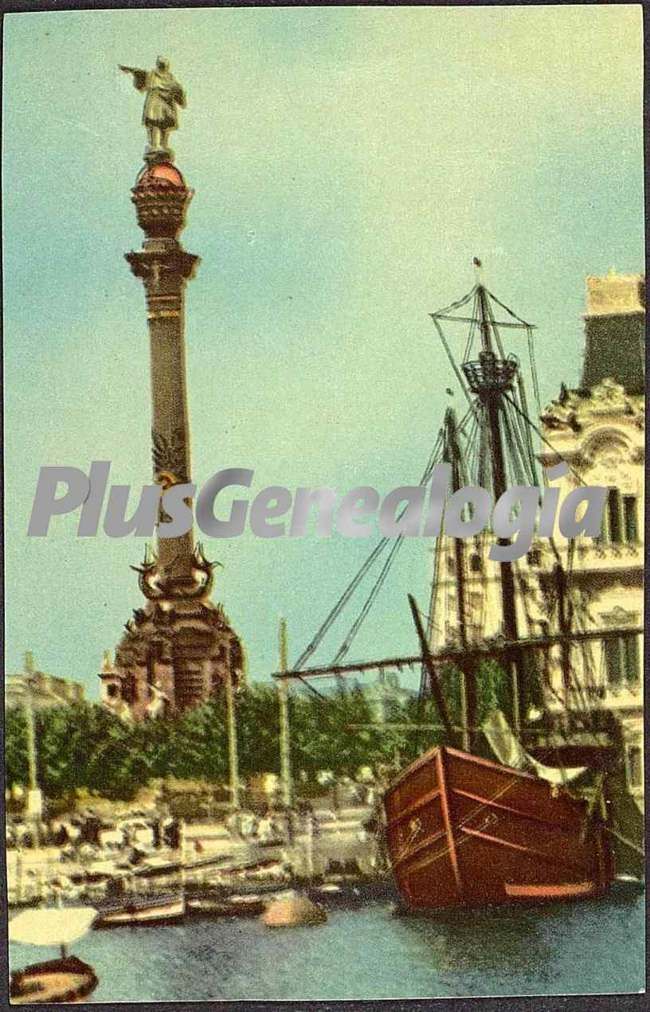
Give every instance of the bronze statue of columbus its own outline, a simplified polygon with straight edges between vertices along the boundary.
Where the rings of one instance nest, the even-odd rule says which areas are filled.
[[[137,90],[146,92],[142,121],[147,131],[148,143],[145,158],[155,160],[163,158],[172,159],[173,153],[168,146],[168,133],[178,127],[177,106],[185,108],[186,100],[184,90],[170,71],[168,60],[158,56],[155,68],[151,71],[120,65],[119,69],[132,75],[134,85]]]

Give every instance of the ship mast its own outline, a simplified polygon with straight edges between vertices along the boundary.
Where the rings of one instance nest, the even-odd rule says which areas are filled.
[[[462,746],[465,751],[472,751],[475,726],[476,704],[475,668],[472,660],[464,657],[460,675],[460,697],[462,740]],[[467,650],[468,645],[467,622],[467,608],[465,578],[465,547],[462,538],[454,538],[454,561],[456,581],[457,611],[460,648]],[[460,459],[461,455],[458,439],[455,412],[449,408],[445,414],[444,427],[445,443],[444,458],[451,466],[451,484],[453,493],[461,489]]]
[[[465,444],[469,444],[470,455],[475,450],[474,433],[480,433],[478,485],[491,484],[495,502],[505,494],[510,473],[506,465],[506,447],[513,457],[509,470],[528,477],[532,486],[537,486],[532,443],[511,408],[532,427],[526,411],[524,395],[516,357],[504,353],[499,332],[501,327],[523,329],[530,338],[534,326],[515,314],[485,287],[479,273],[475,284],[468,293],[445,308],[430,314],[461,389],[469,402],[469,413],[459,425],[453,411],[448,412],[420,484],[425,485],[440,454],[451,466],[453,491],[459,490],[466,478],[464,466]],[[478,644],[471,634],[467,589],[465,549],[461,539],[455,539],[453,565],[455,577],[459,644],[431,652],[435,591],[438,571],[435,567],[427,631],[423,626],[415,599],[408,597],[421,647],[421,656],[396,656],[351,664],[340,663],[383,582],[400,539],[395,544],[346,640],[330,665],[307,668],[304,663],[313,654],[370,567],[391,539],[384,538],[371,552],[292,669],[274,673],[274,678],[302,680],[316,693],[310,683],[311,678],[339,676],[418,663],[423,665],[421,688],[428,688],[435,696],[445,729],[461,731],[463,749],[472,751],[477,714],[476,672],[484,657],[498,658],[511,677],[511,721],[516,734],[521,730],[528,652],[564,642],[567,637],[565,627],[558,636],[520,637],[516,609],[515,568],[510,560],[499,561],[502,626],[502,638]],[[447,661],[462,668],[460,680],[460,728],[452,728],[438,675],[439,665]],[[457,363],[442,329],[441,320],[472,325],[463,360]],[[601,632],[571,634],[572,642],[602,638]],[[481,337],[477,359],[469,360],[476,329]],[[506,546],[512,543],[510,538],[498,538],[497,544]],[[475,424],[468,435],[464,425],[468,418]],[[493,303],[501,307],[500,319],[494,316]],[[481,465],[489,459],[490,479]],[[531,351],[531,369],[535,375]]]
[[[517,371],[516,359],[499,357],[494,350],[492,320],[488,304],[487,291],[480,280],[476,287],[481,346],[478,361],[466,362],[462,367],[470,389],[477,396],[485,411],[489,438],[491,461],[492,489],[495,503],[507,490],[507,480],[501,419],[506,392],[512,387]],[[503,631],[506,640],[512,643],[519,641],[516,607],[515,583],[512,562],[500,561],[500,576]],[[511,671],[512,717],[515,732],[519,732],[521,724],[520,699],[520,686],[524,676],[522,652],[516,649],[510,653],[509,664]],[[499,538],[497,543],[504,546],[510,543],[509,539]]]

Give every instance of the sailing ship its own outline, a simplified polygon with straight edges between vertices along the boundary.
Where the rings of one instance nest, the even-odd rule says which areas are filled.
[[[538,903],[583,899],[605,893],[631,856],[638,872],[642,856],[643,816],[621,785],[621,751],[611,737],[596,733],[604,712],[562,713],[560,721],[545,711],[540,672],[558,646],[566,686],[572,681],[572,649],[606,637],[639,635],[643,629],[578,629],[564,558],[550,539],[555,556],[553,575],[556,631],[521,634],[516,600],[531,593],[512,561],[498,562],[500,624],[497,636],[485,637],[469,625],[466,593],[468,563],[464,541],[456,537],[446,560],[454,572],[454,642],[432,645],[443,538],[436,539],[437,555],[427,629],[413,596],[408,596],[422,654],[417,658],[386,658],[379,662],[341,663],[401,543],[397,538],[372,593],[332,665],[319,668],[302,667],[338,614],[336,605],[292,671],[278,677],[330,676],[422,662],[421,693],[435,698],[444,739],[398,775],[384,796],[387,849],[396,883],[408,910],[523,902]],[[504,351],[500,328],[520,328],[528,334],[534,387],[538,391],[532,351],[532,327],[485,288],[479,276],[471,291],[448,308],[431,314],[470,409],[460,424],[448,409],[440,435],[442,459],[451,465],[453,491],[468,485],[491,488],[495,503],[506,493],[509,481],[540,487],[531,432],[537,429],[528,416],[526,388],[517,357]],[[481,670],[486,659],[497,664],[508,680],[500,690],[509,710],[509,721],[493,694],[479,725]],[[464,358],[459,369],[441,328],[443,319],[470,325]],[[452,665],[460,713],[454,720],[441,671]],[[472,564],[481,570],[481,550],[475,540]],[[634,815],[621,830],[622,809]],[[481,340],[477,358],[470,358],[475,339]],[[423,485],[431,473],[435,452],[421,481]],[[353,580],[340,600],[346,600],[356,585]]]
[[[28,966],[11,974],[10,985],[10,1000],[12,1005],[83,1002],[96,988],[98,979],[92,967],[78,958],[68,954],[67,947],[82,937],[89,931],[96,916],[96,910],[91,907],[53,907],[22,911],[9,922],[9,940],[16,943],[47,947],[52,946],[60,947],[60,957]]]
[[[476,735],[477,695],[477,665],[467,621],[465,546],[455,538],[453,557],[459,654],[456,661],[461,703],[460,749],[441,744],[417,760],[392,784],[385,796],[388,850],[398,887],[409,908],[471,906],[520,901],[540,903],[597,896],[610,888],[616,873],[607,778],[621,764],[596,740],[579,750],[568,732],[552,751],[552,765],[544,764],[520,744],[523,734],[532,728],[525,726],[526,704],[532,701],[531,685],[539,678],[539,651],[558,644],[566,683],[572,682],[571,649],[577,638],[587,640],[590,633],[578,637],[569,620],[567,575],[556,549],[555,574],[558,635],[530,637],[526,644],[518,627],[516,568],[511,561],[499,561],[502,643],[492,643],[489,655],[510,673],[511,727],[502,711],[493,706]],[[491,487],[496,502],[506,492],[508,475],[537,485],[524,382],[516,357],[504,353],[498,329],[503,326],[533,329],[491,294],[480,281],[455,307],[431,315],[442,334],[439,321],[459,319],[453,311],[471,302],[470,333],[461,375],[470,405],[468,416],[474,425],[477,473],[465,477]],[[440,712],[450,738],[452,730],[439,683],[438,662],[411,601],[430,687],[436,686]],[[449,411],[445,421],[445,458],[451,463],[454,488],[460,488],[464,461],[454,415]],[[470,359],[473,330],[481,336],[478,359]],[[497,324],[493,305],[506,312],[507,321]],[[589,714],[582,713],[582,726],[589,730]]]

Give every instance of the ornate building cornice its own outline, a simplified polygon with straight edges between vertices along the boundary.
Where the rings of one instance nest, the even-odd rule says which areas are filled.
[[[645,397],[627,393],[622,385],[611,379],[605,379],[590,390],[569,390],[562,385],[560,396],[545,408],[540,417],[545,429],[562,430],[578,433],[589,426],[602,421],[608,417],[615,417],[619,425],[627,420],[639,429],[644,429]]]

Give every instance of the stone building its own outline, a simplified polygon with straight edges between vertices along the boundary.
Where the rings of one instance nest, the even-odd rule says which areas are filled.
[[[517,622],[520,637],[558,633],[560,629],[560,595],[565,595],[563,615],[571,614],[571,629],[588,631],[640,627],[643,621],[644,439],[644,279],[637,275],[610,274],[586,279],[585,352],[580,386],[570,390],[562,384],[558,397],[541,414],[542,451],[538,459],[545,469],[564,459],[571,468],[566,476],[550,483],[560,490],[560,502],[579,484],[606,486],[609,490],[602,533],[598,539],[579,537],[572,548],[556,529],[555,549],[546,538],[534,541],[528,554],[515,564]],[[571,649],[570,675],[560,647],[551,647],[544,661],[544,693],[546,709],[559,715],[568,711],[602,710],[614,714],[623,735],[628,783],[634,794],[643,794],[642,638],[637,635],[623,635]],[[491,538],[483,536],[464,542],[466,635],[470,643],[502,635],[499,564],[487,558]],[[437,560],[438,572],[433,585],[431,642],[434,650],[459,643],[457,564],[451,539],[444,539]],[[556,548],[566,577],[563,588],[558,583]]]
[[[585,390],[595,388],[604,380],[610,378],[616,380],[628,394],[643,395],[645,391],[644,380],[645,345],[645,279],[640,275],[620,275],[612,270],[604,277],[589,276],[586,280],[587,292],[587,311],[585,315],[585,353],[581,386]]]
[[[611,271],[606,277],[587,277],[586,344],[581,387],[571,391],[564,389],[541,416],[543,434],[573,470],[556,484],[563,497],[582,480],[585,484],[607,487],[608,495],[602,532],[598,539],[578,538],[571,560],[566,540],[558,539],[578,620],[586,630],[643,626],[644,443],[644,278],[634,275],[619,275]],[[634,793],[643,793],[643,719],[642,636],[623,635],[600,641],[573,657],[574,687],[565,687],[560,663],[553,666],[548,703],[550,709],[577,709],[589,705],[615,714],[623,734],[628,782]],[[547,599],[554,594],[546,573],[549,547],[543,544],[540,583]],[[547,466],[557,459],[546,445],[539,459]]]
[[[62,706],[67,706],[84,701],[84,687],[79,683],[45,673],[36,669],[32,653],[28,651],[25,655],[24,672],[6,675],[5,684],[5,707],[10,708],[24,705],[28,693],[32,709],[37,711]]]

